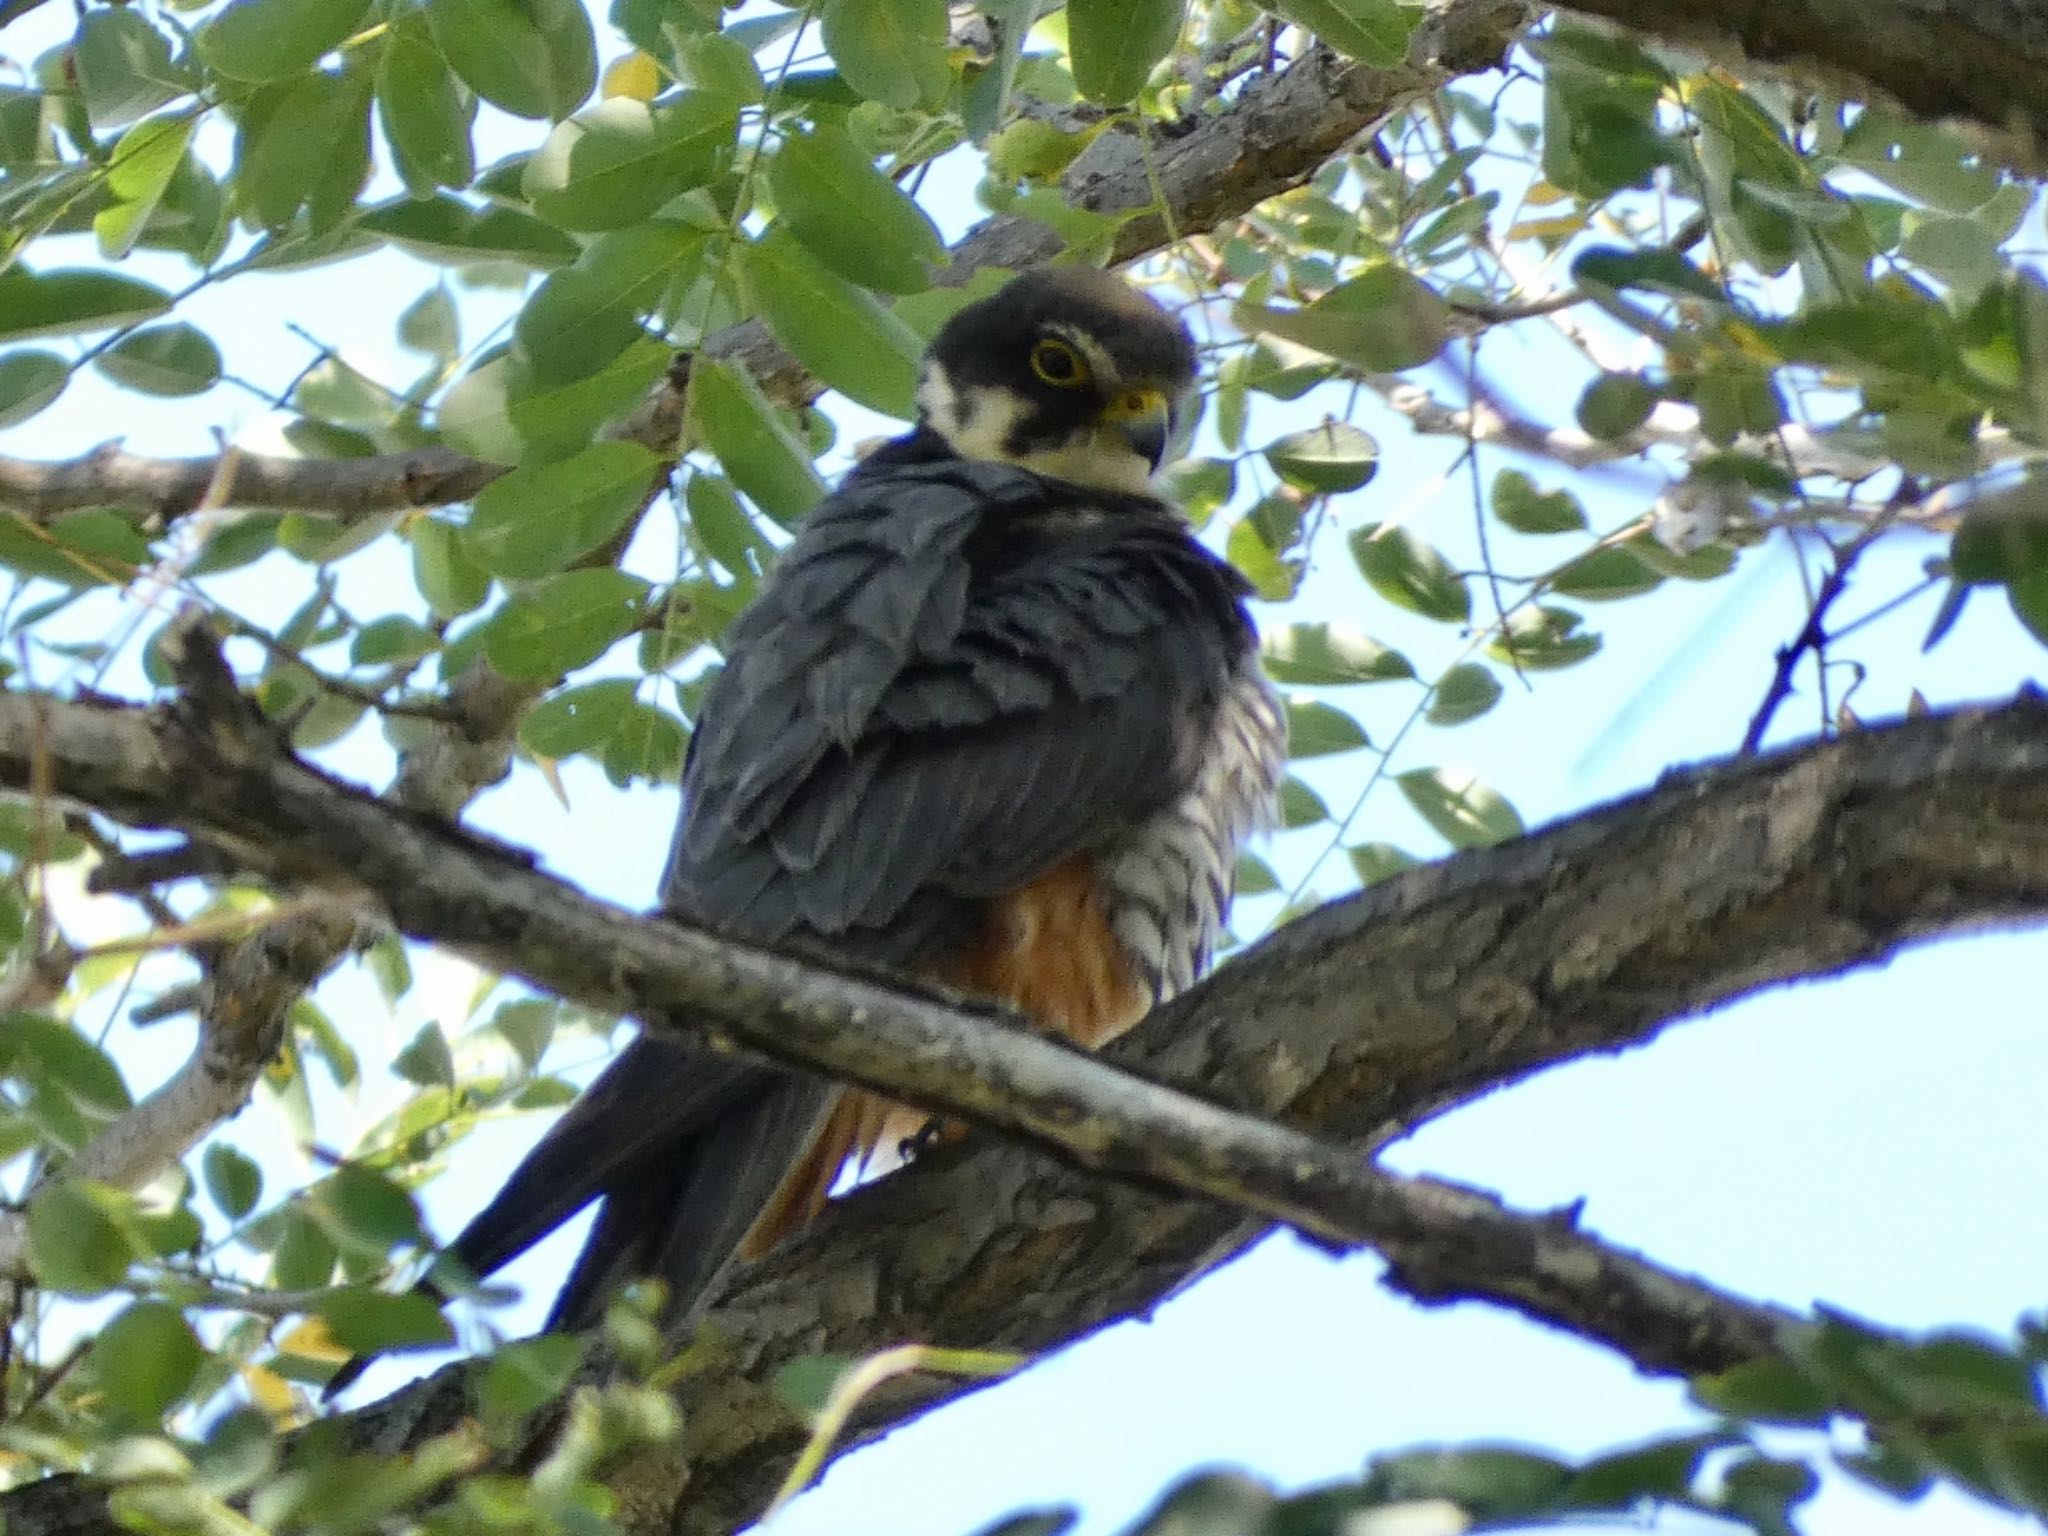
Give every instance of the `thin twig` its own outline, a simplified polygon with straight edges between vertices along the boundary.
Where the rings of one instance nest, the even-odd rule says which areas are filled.
[[[1756,755],[1777,711],[1791,694],[1797,665],[1811,651],[1822,666],[1830,637],[1824,625],[1830,610],[1846,591],[1854,567],[1871,544],[1890,526],[1889,520],[1879,518],[1837,551],[1831,568],[1816,591],[1803,624],[1790,643],[1778,649],[1772,680],[1744,735],[1738,756]]]

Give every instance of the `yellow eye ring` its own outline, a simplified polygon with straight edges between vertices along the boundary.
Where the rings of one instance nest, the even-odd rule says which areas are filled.
[[[1034,374],[1044,382],[1060,389],[1079,389],[1089,381],[1089,371],[1085,359],[1069,343],[1053,338],[1044,338],[1034,346],[1030,355],[1030,361]]]

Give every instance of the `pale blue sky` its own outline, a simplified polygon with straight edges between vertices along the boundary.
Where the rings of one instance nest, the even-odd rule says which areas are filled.
[[[2004,1333],[2020,1310],[2040,1306],[2048,1249],[2034,1216],[2043,1142],[2035,1085],[2048,1079],[2037,979],[2048,944],[2027,934],[1941,945],[1878,972],[1773,993],[1677,1028],[1645,1050],[1570,1066],[1443,1118],[1393,1152],[1396,1164],[1476,1181],[1530,1207],[1584,1199],[1593,1229],[1734,1288],[1797,1306],[1817,1298],[1908,1327],[1966,1322]],[[1422,1313],[1379,1292],[1369,1256],[1338,1263],[1280,1236],[1165,1306],[847,1459],[773,1526],[776,1536],[957,1536],[1023,1503],[1080,1502],[1091,1534],[1110,1531],[1194,1465],[1237,1464],[1292,1485],[1352,1472],[1373,1449],[1480,1436],[1586,1453],[1686,1422],[1680,1389],[1638,1379],[1612,1356],[1474,1306]],[[1412,734],[1396,766],[1463,765],[1509,794],[1532,825],[1652,782],[1664,768],[1733,749],[1801,612],[1794,562],[1774,545],[1719,582],[1587,612],[1608,648],[1585,667],[1509,685],[1501,706],[1475,725]],[[242,281],[189,307],[225,340],[234,370],[276,386],[309,356],[284,323],[295,319],[378,377],[402,383],[417,366],[393,352],[390,323],[434,274],[394,255],[354,269]],[[570,764],[566,812],[531,772],[480,800],[477,824],[543,850],[552,869],[630,905],[649,903],[673,810],[672,791],[614,791],[597,772]],[[1867,720],[1894,716],[1915,687],[1934,703],[2002,696],[2038,672],[2041,653],[1992,594],[1978,597],[1940,650],[1919,654],[1931,601],[1860,634],[1849,649],[1872,668],[1856,707]],[[230,388],[175,407],[137,401],[85,376],[53,411],[0,438],[0,452],[56,456],[118,435],[140,451],[204,452],[214,425],[235,433],[261,420],[261,404]],[[1305,606],[1408,647],[1426,673],[1450,660],[1462,641],[1363,593],[1337,537],[1325,538]],[[1871,1499],[1835,1479],[1807,1525],[1818,1536],[1991,1532],[2014,1525],[1950,1494],[1909,1510]],[[1361,418],[1391,456],[1379,481],[1344,504],[1346,522],[1372,520],[1424,493],[1455,451],[1369,409]],[[538,1125],[528,1121],[481,1132],[427,1202],[443,1235],[458,1226]],[[322,999],[373,1061],[410,1036],[435,998],[417,993],[391,1018],[359,974],[326,987]],[[217,584],[221,597],[256,616],[278,616],[304,592],[305,570],[276,558]],[[1474,563],[1469,487],[1461,474],[1410,509],[1412,523],[1462,562]],[[1938,544],[1901,542],[1876,554],[1845,611],[1858,613],[1907,586]],[[1547,411],[1560,410],[1553,353],[1489,342],[1488,363]],[[1389,785],[1380,787],[1352,834],[1436,849]],[[1642,509],[1656,474],[1578,481],[1603,528]],[[1389,738],[1415,697],[1406,684],[1347,695],[1377,741]],[[277,1169],[289,1166],[276,1115],[259,1102],[226,1133]],[[518,1269],[536,1293],[504,1322],[515,1331],[538,1317],[567,1239]],[[346,567],[343,591],[367,611],[401,569],[376,556]],[[341,770],[380,783],[389,754],[361,729],[333,757]],[[1529,571],[1558,558],[1550,543],[1495,535],[1502,568]],[[1341,810],[1366,758],[1319,763],[1311,775]],[[154,1030],[139,1049],[159,1071],[190,1043],[186,1024]],[[1316,408],[1263,403],[1249,440],[1256,445]],[[468,345],[506,310],[503,294],[464,306]],[[1804,691],[1780,715],[1781,740],[1812,732],[1816,713]],[[1301,832],[1274,851],[1284,875],[1299,870],[1315,835]],[[81,605],[80,630],[98,633],[114,604]],[[635,555],[659,572],[668,556],[657,531]],[[1487,453],[1486,476],[1512,459]]]

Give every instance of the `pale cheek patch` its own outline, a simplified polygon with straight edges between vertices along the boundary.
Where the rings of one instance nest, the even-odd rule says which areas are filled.
[[[1013,464],[1033,472],[1098,489],[1141,495],[1150,490],[1151,468],[1114,429],[1085,428],[1059,443],[1040,443],[1020,451],[1010,447],[1025,407],[1017,397],[997,389],[961,392],[942,368],[929,366],[920,382],[917,399],[923,421],[965,459]]]
[[[917,399],[922,417],[961,457],[972,460],[1015,462],[1005,448],[1020,413],[1022,404],[1014,397],[999,391],[984,390],[963,395],[942,368],[929,366],[920,382]]]

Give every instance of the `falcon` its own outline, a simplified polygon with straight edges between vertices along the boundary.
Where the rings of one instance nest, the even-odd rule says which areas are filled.
[[[997,1002],[1092,1049],[1201,974],[1224,926],[1239,846],[1266,819],[1285,760],[1284,717],[1260,670],[1244,584],[1150,487],[1196,373],[1188,332],[1159,305],[1109,273],[1063,266],[1030,272],[958,312],[938,333],[921,364],[916,428],[876,449],[810,515],[726,638],[727,663],[705,692],[682,779],[682,808],[661,892],[666,912],[761,945],[826,951]],[[550,1330],[590,1327],[625,1284],[658,1278],[671,1333],[692,1322],[734,1261],[756,1258],[819,1211],[842,1169],[920,1126],[923,1116],[851,1089],[651,1033],[637,1037],[559,1120],[449,1249],[473,1275],[489,1274],[595,1200],[602,1205],[548,1320]]]

